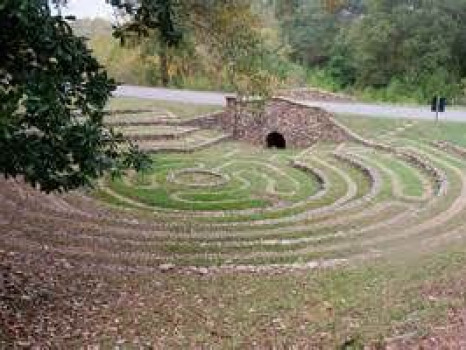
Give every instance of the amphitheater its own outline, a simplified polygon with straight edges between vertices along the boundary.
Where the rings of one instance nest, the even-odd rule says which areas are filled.
[[[18,182],[1,180],[0,225],[3,229],[0,238],[1,249],[54,252],[70,260],[84,260],[98,267],[195,274],[240,272],[245,273],[279,273],[285,271],[336,267],[398,254],[409,254],[413,249],[426,251],[462,238],[465,231],[464,216],[466,212],[466,150],[457,145],[439,140],[417,140],[403,137],[403,131],[415,125],[407,121],[402,127],[364,138],[336,121],[332,125],[341,132],[336,140],[324,138],[314,141],[306,147],[269,148],[235,140],[224,128],[203,128],[199,120],[212,120],[212,115],[188,120],[169,113],[129,110],[116,112],[108,116],[106,122],[139,144],[142,150],[156,152],[153,169],[141,174],[129,173],[121,179],[102,178],[95,190],[80,191],[65,195],[44,195]]]

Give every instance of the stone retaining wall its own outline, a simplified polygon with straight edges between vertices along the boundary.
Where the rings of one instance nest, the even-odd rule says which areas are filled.
[[[266,105],[263,111],[259,113],[253,113],[245,111],[238,115],[231,101],[225,112],[217,113],[187,121],[184,125],[218,129],[232,134],[235,139],[244,140],[256,145],[267,146],[267,136],[271,133],[276,132],[282,135],[285,139],[287,147],[296,148],[307,148],[320,141],[346,142],[354,138],[335,122],[331,114],[320,108],[307,106],[282,98],[272,98]]]

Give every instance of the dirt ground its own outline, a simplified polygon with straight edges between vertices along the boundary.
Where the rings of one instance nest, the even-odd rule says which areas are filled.
[[[125,268],[124,264],[117,265],[97,264],[94,259],[74,258],[46,245],[32,246],[14,240],[16,233],[37,234],[32,221],[28,221],[27,213],[39,207],[55,206],[73,216],[73,208],[68,208],[59,197],[47,197],[17,183],[14,188],[3,181],[0,187],[2,204],[0,212],[1,242],[7,242],[0,247],[0,348],[11,349],[116,349],[148,349],[185,348],[187,343],[192,348],[221,348],[220,344],[228,343],[228,328],[240,329],[241,325],[218,324],[215,317],[223,320],[221,311],[227,301],[222,299],[225,295],[234,300],[242,293],[239,285],[237,291],[232,289],[236,282],[234,274],[225,279],[220,275],[181,276],[170,270]],[[446,324],[443,320],[431,325],[425,335],[421,337],[407,333],[401,337],[389,338],[365,345],[339,344],[340,349],[360,348],[374,349],[466,349],[466,308],[461,307],[449,309]],[[332,348],[329,342],[316,334],[303,335],[298,338],[284,336],[278,340],[275,332],[283,327],[280,319],[267,317],[261,333],[251,335],[233,348],[272,348],[321,349]],[[420,292],[426,300],[455,299],[465,301],[466,277],[452,280],[444,280],[425,286]],[[40,228],[48,232],[59,231],[63,228],[51,223]],[[197,282],[220,289],[207,291],[196,286]],[[269,277],[258,274],[250,278],[258,282]],[[210,310],[218,311],[220,315],[211,315],[203,303],[208,303]],[[300,314],[295,323],[307,322],[305,317]],[[87,206],[88,211],[98,213],[100,209]],[[186,288],[186,278],[194,289]],[[113,215],[103,210],[100,215]],[[312,299],[308,308],[314,310]],[[196,342],[198,330],[202,335]],[[247,325],[247,314],[244,319]]]

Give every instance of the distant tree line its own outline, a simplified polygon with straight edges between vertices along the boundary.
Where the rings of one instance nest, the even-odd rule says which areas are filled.
[[[116,79],[127,83],[208,89],[236,90],[240,81],[239,68],[243,70],[242,76],[262,78],[267,75],[267,82],[274,86],[318,85],[331,90],[342,90],[371,99],[425,102],[437,93],[454,98],[464,96],[466,69],[466,0],[306,0],[204,1],[192,0],[184,2],[172,2],[178,31],[182,33],[178,45],[167,46],[156,31],[133,46],[129,40],[125,49],[110,39],[110,31],[105,35],[97,30],[91,35],[91,45],[110,72]],[[89,23],[77,23],[78,27],[86,27]],[[252,52],[246,47],[255,47]],[[232,74],[232,66],[237,72]],[[208,22],[205,18],[215,19]],[[249,83],[255,79],[246,79]]]
[[[279,19],[282,32],[282,38],[290,47],[290,59],[308,68],[320,70],[321,76],[337,89],[365,91],[381,98],[395,100],[406,96],[418,101],[424,101],[438,93],[452,97],[462,95],[466,73],[466,0],[364,0],[342,1],[330,10],[319,0],[295,0],[291,11],[285,12],[279,11]]]

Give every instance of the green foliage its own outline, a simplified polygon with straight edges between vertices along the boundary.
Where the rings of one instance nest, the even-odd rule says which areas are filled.
[[[338,81],[338,80],[333,77],[331,71],[328,69],[319,68],[316,68],[308,70],[307,75],[307,83],[312,86],[318,87],[325,90],[330,91],[338,91],[342,85]]]
[[[141,45],[127,50],[120,48],[100,34],[92,37],[91,44],[113,77],[122,82],[146,85],[163,85],[198,89],[236,91],[242,94],[270,94],[274,87],[301,86],[307,83],[335,91],[342,89],[368,99],[388,101],[427,102],[435,93],[455,98],[465,94],[462,80],[466,78],[465,47],[466,29],[466,0],[453,0],[425,2],[414,0],[339,0],[323,2],[318,0],[270,1],[245,1],[193,0],[185,2],[159,0],[133,2],[128,10],[135,20],[125,23],[124,33],[131,33]],[[119,1],[119,6],[128,6],[125,1]],[[168,20],[162,23],[161,15]]]
[[[110,0],[112,6],[123,10],[132,16],[131,21],[125,22],[122,26],[115,29],[114,36],[122,40],[123,44],[129,37],[136,35],[138,37],[146,37],[156,32],[160,41],[164,46],[171,47],[177,46],[182,39],[183,34],[180,27],[181,25],[180,5],[178,1],[168,0],[144,0],[140,1]]]
[[[363,18],[352,26],[348,34],[348,43],[354,51],[353,58],[357,68],[356,77],[356,85],[379,87],[387,86],[393,76],[403,76],[406,80],[411,79],[413,84],[417,83],[427,75],[432,74],[440,67],[449,67],[455,69],[454,57],[451,50],[455,36],[456,27],[449,17],[443,16],[437,9],[426,9],[410,10],[401,6],[388,13],[377,13]]]
[[[406,100],[424,102],[430,99],[432,95],[442,94],[453,98],[463,93],[461,80],[466,74],[466,67],[464,62],[466,30],[466,1],[425,2],[414,0],[366,0],[355,3],[350,2],[336,6],[338,10],[328,13],[328,9],[313,1],[301,3],[297,9],[281,19],[283,38],[291,47],[289,57],[319,73],[311,75],[311,81],[321,86],[358,91],[367,97],[392,101]]]
[[[203,47],[203,54],[215,62],[216,74],[220,72],[225,76],[229,86],[241,94],[244,89],[248,93],[263,94],[270,86],[265,69],[261,69],[260,62],[263,53],[261,37],[255,27],[256,15],[251,12],[251,2],[243,0],[237,0],[225,2],[219,0],[182,2],[169,0],[143,1],[137,2],[121,0],[113,0],[112,5],[125,11],[133,16],[133,20],[126,23],[115,31],[115,36],[121,39],[123,43],[127,41],[128,37],[142,44],[143,59],[157,56],[157,60],[150,60],[160,68],[160,81],[165,87],[173,81],[173,75],[186,76],[191,72],[182,71],[180,75],[173,72],[184,66],[173,62],[186,61],[195,56],[196,47]]]
[[[306,65],[319,65],[325,63],[329,58],[333,40],[338,32],[338,23],[336,20],[336,15],[326,11],[320,0],[313,0],[302,4],[296,11],[295,14],[286,18],[282,22],[282,28],[286,41],[291,49],[290,56],[293,60]]]
[[[131,21],[119,30],[127,47],[120,47],[116,41],[111,38],[111,30],[104,32],[101,21],[93,21],[79,20],[74,26],[79,32],[90,36],[90,44],[99,60],[104,64],[110,75],[120,82],[141,85],[166,85],[171,87],[213,90],[235,91],[249,85],[249,90],[271,90],[278,85],[304,85],[306,78],[305,69],[287,58],[288,49],[280,44],[278,27],[271,18],[264,15],[263,7],[256,2],[237,0],[227,2],[214,0],[207,2],[201,0],[175,4],[173,18],[181,35],[179,42],[171,47],[165,47],[162,42],[159,30],[147,28],[139,24],[134,28]],[[148,30],[138,30],[142,27]]]
[[[91,180],[108,171],[115,173],[128,166],[142,167],[146,165],[146,158],[130,147],[120,148],[119,138],[102,125],[103,108],[115,84],[92,56],[83,38],[76,37],[66,20],[59,16],[52,16],[48,2],[44,0],[6,0],[0,4],[0,20],[4,30],[0,31],[0,51],[6,54],[0,56],[0,172],[6,177],[24,176],[25,181],[47,192],[58,190],[68,190],[89,184]]]

